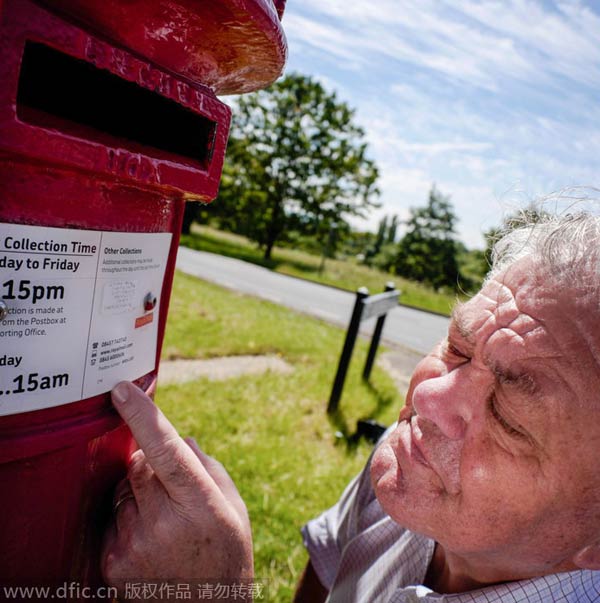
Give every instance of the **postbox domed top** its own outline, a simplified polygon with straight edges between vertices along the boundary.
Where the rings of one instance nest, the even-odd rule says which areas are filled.
[[[75,19],[91,31],[113,43],[124,47],[163,68],[211,88],[217,94],[234,94],[248,92],[268,86],[282,73],[287,55],[287,44],[280,20],[285,0],[48,0],[45,4]]]

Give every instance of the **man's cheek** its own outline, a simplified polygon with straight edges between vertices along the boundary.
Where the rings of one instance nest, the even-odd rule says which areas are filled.
[[[483,503],[496,498],[501,487],[498,473],[494,469],[494,464],[489,462],[484,454],[478,453],[479,454],[464,455],[459,468],[460,474],[460,481],[462,485],[463,495],[466,499],[472,499]]]
[[[462,468],[462,442],[457,440],[453,440],[442,438],[436,444],[436,469],[443,481],[448,494],[455,496],[461,493],[464,479]]]
[[[520,530],[519,526],[530,516],[526,498],[526,492],[522,487],[521,477],[516,467],[512,467],[499,463],[480,452],[479,454],[464,460],[461,469],[461,478],[463,489],[461,498],[463,504],[471,515],[473,522],[479,526],[479,530],[492,540],[502,541],[507,535]]]

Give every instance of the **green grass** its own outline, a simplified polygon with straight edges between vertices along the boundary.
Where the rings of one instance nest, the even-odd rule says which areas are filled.
[[[190,248],[224,255],[261,265],[281,273],[299,277],[353,291],[365,285],[372,294],[382,291],[386,282],[392,280],[402,292],[401,302],[407,305],[449,315],[457,297],[452,294],[438,293],[422,285],[357,263],[351,260],[339,260],[327,259],[324,270],[320,274],[321,257],[302,251],[278,247],[273,248],[272,260],[264,261],[262,251],[247,239],[241,236],[223,232],[207,226],[194,225],[192,233],[181,237],[181,244]]]
[[[307,560],[299,531],[304,522],[335,502],[346,484],[362,467],[371,449],[370,444],[349,445],[346,439],[335,436],[337,430],[349,435],[354,431],[357,418],[372,417],[388,425],[396,419],[402,400],[391,380],[380,368],[375,368],[369,386],[361,381],[360,374],[366,355],[366,341],[358,342],[337,417],[328,419],[325,410],[344,335],[342,330],[267,302],[233,293],[178,273],[175,281],[162,358],[198,358],[240,354],[278,354],[294,367],[293,373],[286,375],[271,373],[216,382],[201,379],[187,384],[159,386],[156,400],[183,435],[193,435],[207,452],[222,461],[235,481],[249,509],[254,533],[256,579],[267,584],[269,601],[290,601],[295,584]]]

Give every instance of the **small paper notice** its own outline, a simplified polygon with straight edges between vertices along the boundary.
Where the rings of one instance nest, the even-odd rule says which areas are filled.
[[[103,295],[102,312],[107,315],[112,315],[130,312],[135,308],[137,294],[137,281],[130,281],[116,280],[106,282],[103,291]]]
[[[0,416],[66,404],[109,391],[118,381],[137,379],[154,368],[158,335],[158,315],[164,276],[172,235],[168,233],[122,233],[0,224],[0,296],[5,308],[5,317],[0,322]]]

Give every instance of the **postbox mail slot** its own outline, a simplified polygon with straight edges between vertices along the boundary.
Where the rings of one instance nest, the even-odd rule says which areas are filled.
[[[212,154],[217,124],[205,116],[191,111],[176,102],[153,91],[121,78],[108,71],[39,43],[26,42],[20,72],[17,97],[17,115],[20,120],[41,127],[54,129],[71,136],[127,148],[132,151],[164,159],[164,153],[174,154],[177,161],[189,160],[201,169],[207,169]],[[111,142],[108,137],[118,139]]]
[[[83,173],[112,182],[124,182],[207,202],[215,198],[219,185],[231,115],[231,109],[219,100],[210,88],[179,73],[165,70],[139,54],[118,45],[113,45],[30,0],[0,0],[0,47],[3,59],[0,63],[0,154],[32,159],[59,169]]]

